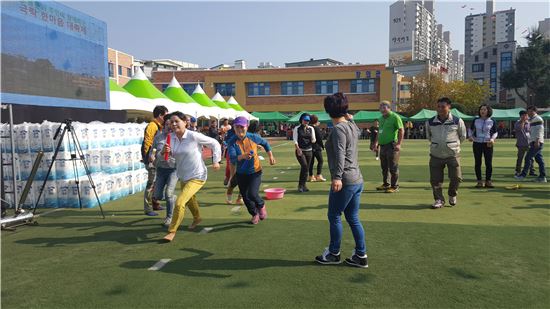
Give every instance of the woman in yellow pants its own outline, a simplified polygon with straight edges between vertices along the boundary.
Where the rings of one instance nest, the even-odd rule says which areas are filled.
[[[201,146],[205,146],[211,149],[213,154],[213,166],[214,170],[219,170],[221,157],[221,148],[219,143],[214,139],[197,132],[191,131],[186,129],[188,119],[182,112],[174,112],[171,116],[172,133],[170,145],[165,145],[162,154],[169,153],[176,159],[176,171],[178,178],[181,183],[181,192],[177,199],[171,223],[168,229],[168,233],[163,239],[169,242],[173,240],[178,229],[184,218],[185,206],[189,207],[194,219],[188,229],[194,229],[202,220],[200,216],[199,207],[195,194],[200,190],[205,183],[207,178],[207,169],[202,158]]]

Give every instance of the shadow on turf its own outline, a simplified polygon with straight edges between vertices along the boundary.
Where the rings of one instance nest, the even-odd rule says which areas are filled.
[[[514,209],[550,209],[550,204],[538,204],[536,205],[532,205],[516,206],[511,207]]]
[[[452,274],[456,276],[464,279],[473,280],[477,280],[481,279],[481,277],[475,274],[467,272],[467,271],[461,268],[450,268],[449,271]]]
[[[193,254],[192,256],[173,260],[163,267],[159,272],[175,274],[192,277],[223,278],[228,278],[233,275],[214,272],[253,270],[275,267],[294,267],[315,266],[312,261],[281,260],[282,259],[257,259],[235,258],[212,258],[214,254],[206,251],[188,248],[184,248],[183,251]],[[142,261],[129,261],[119,265],[124,268],[146,270],[158,261],[150,260]],[[239,282],[226,287],[231,288],[241,288],[249,286],[246,282]]]
[[[15,243],[37,245],[42,245],[49,247],[86,243],[103,242],[117,242],[121,244],[130,245],[149,243],[159,243],[164,232],[159,224],[158,227],[145,229],[127,229],[106,231],[93,233],[92,235],[54,238],[50,237],[43,237],[19,240]],[[153,236],[148,236],[152,234]]]
[[[49,223],[39,225],[42,227],[60,227],[66,229],[73,229],[76,231],[86,231],[94,228],[109,227],[121,227],[125,229],[96,232],[91,235],[54,238],[46,238],[48,237],[26,239],[15,242],[23,244],[43,245],[48,247],[97,242],[117,242],[121,244],[129,245],[149,243],[165,243],[161,238],[165,233],[165,229],[158,223],[136,225],[139,223],[148,221],[150,219],[144,218],[133,222],[124,223],[109,221],[102,221],[75,223]],[[210,233],[227,231],[238,228],[253,228],[248,221],[221,223],[213,225],[202,225],[194,231],[190,231],[185,227],[180,227],[180,232],[194,232],[198,233],[202,231],[204,227],[211,227],[214,229]],[[135,227],[150,227],[145,229],[135,229]]]
[[[68,229],[73,229],[77,231],[84,231],[104,227],[123,227],[127,228],[136,227],[159,226],[159,223],[155,221],[154,224],[150,218],[144,218],[124,223],[122,222],[111,221],[107,219],[104,220],[100,218],[96,221],[88,222],[66,222],[44,223],[39,223],[39,226],[44,227],[50,227]],[[148,222],[148,224],[141,224],[145,222]]]
[[[368,203],[364,204],[361,204],[360,209],[375,209],[398,210],[424,210],[430,208],[429,204],[405,205],[399,205],[377,204],[373,204]],[[296,212],[304,212],[312,210],[322,210],[328,208],[327,204],[321,204],[317,206],[308,206],[300,207],[294,210]]]

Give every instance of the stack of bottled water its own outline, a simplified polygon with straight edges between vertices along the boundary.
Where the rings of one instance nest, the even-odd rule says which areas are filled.
[[[37,207],[55,208],[60,207],[79,208],[78,193],[79,188],[83,207],[90,208],[98,205],[92,186],[87,176],[82,160],[71,160],[71,155],[76,153],[76,146],[68,132],[64,137],[55,163],[46,179],[47,172],[52,162],[53,155],[59,141],[52,139],[61,124],[45,121],[41,124],[25,123],[14,125],[16,175],[13,175],[11,166],[3,166],[3,180],[17,179],[18,193],[21,193],[29,177],[38,152],[44,150],[44,156],[40,164],[30,191],[23,207],[31,207],[36,204],[40,189],[45,179],[46,185]],[[146,124],[124,123],[109,123],[95,122],[87,123],[73,122],[74,131],[83,152],[101,203],[121,198],[144,190],[147,180],[147,173],[141,160],[141,145]],[[5,163],[11,161],[11,145],[8,141],[1,144],[2,158]],[[9,125],[1,124],[0,132],[3,137],[9,135]],[[12,181],[4,181],[5,191],[13,191]],[[13,204],[13,195],[6,194],[7,201]],[[79,180],[78,187],[75,179]]]

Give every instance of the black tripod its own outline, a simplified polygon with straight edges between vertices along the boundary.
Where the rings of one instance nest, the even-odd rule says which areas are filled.
[[[42,195],[47,182],[48,178],[55,163],[64,138],[67,131],[69,137],[68,144],[70,155],[70,159],[58,159],[61,160],[68,160],[72,161],[73,168],[80,209],[82,209],[82,203],[80,191],[78,168],[76,160],[80,160],[83,164],[85,171],[98,203],[102,217],[105,219],[105,217],[100,200],[97,193],[95,183],[94,183],[83,152],[81,148],[80,143],[72,125],[72,119],[66,119],[58,128],[54,136],[54,140],[57,140],[59,135],[59,139],[51,163],[42,185],[33,211],[33,216],[38,207],[38,203]]]

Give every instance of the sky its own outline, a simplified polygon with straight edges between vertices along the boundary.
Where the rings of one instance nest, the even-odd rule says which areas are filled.
[[[197,2],[175,1],[170,2],[148,1],[137,2],[133,1],[96,1],[92,2],[64,1],[66,5],[107,22],[109,47],[128,53],[139,59],[171,59],[195,63],[203,67],[212,67],[222,63],[231,64],[238,59],[244,59],[248,68],[255,68],[261,62],[271,62],[275,65],[284,67],[284,63],[322,58],[331,58],[346,63],[387,64],[388,59],[389,5],[395,1],[315,2],[311,1],[303,2],[280,1],[276,2],[257,1],[235,2],[224,1],[214,2],[207,1]],[[451,48],[464,52],[464,18],[471,13],[476,14],[485,12],[485,1],[455,1],[435,0],[436,21],[444,25],[444,31],[451,31]],[[519,44],[526,45],[521,33],[527,28],[539,25],[538,21],[550,17],[550,5],[548,1],[538,0],[516,2],[496,0],[496,10],[516,8],[515,34]]]

